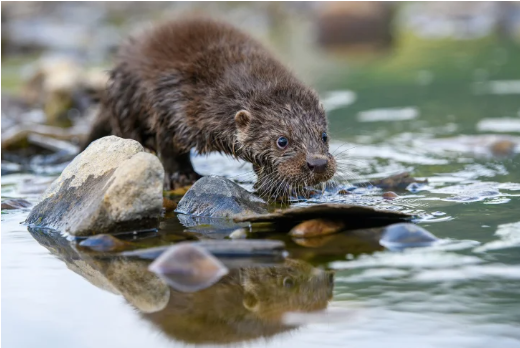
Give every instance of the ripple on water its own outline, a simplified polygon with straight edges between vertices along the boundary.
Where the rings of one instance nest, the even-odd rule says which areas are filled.
[[[254,173],[251,163],[235,159],[230,156],[217,153],[210,153],[206,155],[199,155],[193,152],[191,157],[194,168],[200,175],[217,175],[226,177],[233,180],[239,181],[252,182],[256,181],[256,176]]]
[[[492,241],[485,244],[474,249],[475,252],[484,252],[494,250],[499,250],[503,249],[520,247],[520,222],[499,225],[497,230],[494,234],[500,239],[498,240]]]
[[[401,108],[390,108],[374,109],[368,110],[358,113],[357,119],[361,122],[379,122],[384,121],[388,122],[403,121],[415,119],[419,116],[419,110],[415,107],[403,107]]]
[[[500,184],[495,182],[470,182],[472,183],[454,185],[430,190],[431,193],[444,194],[451,194],[451,196],[439,199],[446,201],[465,202],[463,203],[471,202],[475,202],[489,200],[494,200],[494,204],[507,203],[509,200],[496,200],[509,194],[504,194],[499,191]]]
[[[426,270],[419,273],[414,276],[414,280],[428,282],[442,282],[468,280],[478,279],[495,278],[514,280],[520,280],[520,266],[512,265],[481,265],[475,266],[464,266],[451,269],[433,270]]]
[[[358,144],[350,151],[350,155],[357,158],[368,158],[373,159],[375,154],[377,154],[376,158],[394,160],[401,163],[428,165],[445,165],[451,163],[447,159],[441,158],[437,158],[427,155],[419,148],[411,148],[404,145],[389,144],[365,145]]]
[[[503,132],[507,133],[514,132],[520,132],[520,119],[516,118],[491,118],[487,119],[483,119],[479,121],[476,128],[480,131]]]
[[[321,100],[324,107],[326,111],[330,112],[330,111],[346,107],[354,103],[357,99],[357,95],[355,92],[348,90],[341,90],[339,91],[332,91],[328,92],[323,95]]]
[[[493,81],[488,81],[484,83],[478,84],[477,83],[475,91],[478,94],[486,93],[499,95],[514,94],[520,94],[520,80],[491,80]]]
[[[479,135],[459,135],[447,138],[429,138],[422,136],[418,136],[412,141],[415,148],[423,149],[431,154],[435,154],[442,157],[453,157],[460,158],[461,154],[466,154],[481,157],[496,157],[496,148],[493,152],[495,144],[502,142],[506,142],[510,143],[515,147],[511,149],[512,154],[520,152],[520,137],[503,134],[483,134]],[[482,124],[487,127],[487,123]]]
[[[418,269],[438,269],[454,267],[462,265],[475,265],[483,262],[478,256],[463,255],[447,252],[433,248],[425,247],[426,248],[408,249],[398,253],[390,252],[381,252],[370,255],[362,255],[357,259],[349,261],[337,261],[329,263],[329,267],[337,270],[350,269],[360,269],[378,267],[384,268]]]

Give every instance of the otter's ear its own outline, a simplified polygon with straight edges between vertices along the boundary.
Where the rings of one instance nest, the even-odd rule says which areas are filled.
[[[248,292],[245,292],[243,299],[243,306],[248,310],[252,312],[257,312],[260,308],[260,304],[258,299],[257,296],[252,293]]]
[[[235,118],[235,122],[237,126],[237,129],[241,131],[245,131],[249,125],[251,120],[251,114],[246,110],[241,110],[236,113]]]

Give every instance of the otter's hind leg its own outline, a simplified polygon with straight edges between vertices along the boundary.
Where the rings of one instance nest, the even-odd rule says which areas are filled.
[[[190,153],[181,153],[175,149],[172,141],[172,137],[160,137],[158,134],[157,141],[158,154],[165,170],[164,187],[165,189],[170,190],[180,188],[192,184],[202,176],[196,173],[192,165],[190,157]]]

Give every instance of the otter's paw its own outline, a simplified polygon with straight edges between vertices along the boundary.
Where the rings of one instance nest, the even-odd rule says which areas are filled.
[[[183,173],[175,172],[177,173],[168,174],[168,172],[165,176],[164,185],[164,190],[174,190],[182,188],[193,185],[196,181],[202,177],[202,176],[195,172],[189,173]]]

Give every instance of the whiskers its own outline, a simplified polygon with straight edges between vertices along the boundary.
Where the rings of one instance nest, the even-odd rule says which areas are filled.
[[[339,188],[352,186],[352,182],[357,182],[362,181],[363,177],[358,173],[366,171],[367,167],[369,163],[361,159],[356,159],[351,156],[350,152],[355,146],[349,146],[345,148],[346,143],[335,149],[332,154],[335,160],[336,170],[331,179],[324,182],[316,183],[318,178],[315,173],[303,171],[297,175],[293,176],[284,173],[287,169],[283,163],[277,163],[273,166],[269,165],[258,166],[253,170],[230,177],[232,180],[251,183],[255,181],[254,188],[257,194],[269,203],[280,203],[284,204],[303,199],[305,200],[314,197],[323,196],[329,192],[335,193]]]
[[[342,185],[353,186],[352,181],[357,181],[364,178],[359,174],[361,168],[366,168],[366,162],[354,158],[350,156],[348,152],[357,146],[351,146],[340,151],[341,148],[348,144],[343,144],[334,150],[332,154],[334,156],[336,163],[336,172],[332,179],[326,182],[326,187],[331,187],[329,188],[334,189]]]

